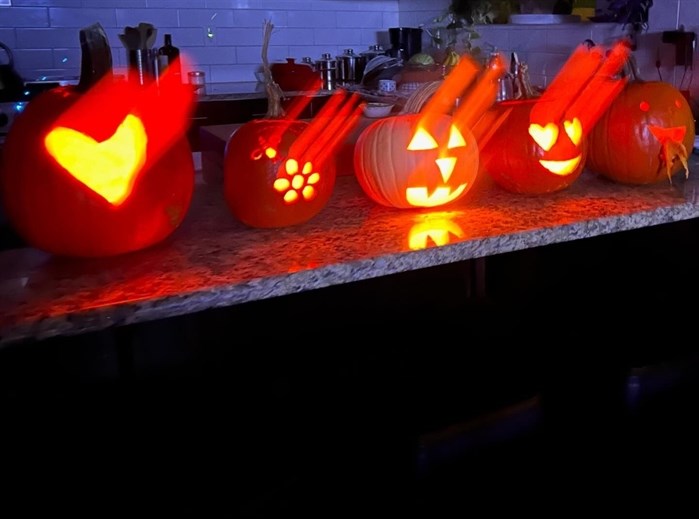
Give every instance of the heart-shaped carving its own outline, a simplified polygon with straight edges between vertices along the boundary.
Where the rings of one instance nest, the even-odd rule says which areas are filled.
[[[557,126],[553,123],[549,123],[544,127],[533,122],[529,127],[529,133],[534,140],[540,147],[546,151],[549,151],[557,141],[559,131]]]
[[[131,193],[136,178],[146,160],[147,136],[143,123],[137,116],[129,114],[124,119],[112,136],[101,142],[97,142],[93,138],[71,128],[59,127],[52,129],[45,138],[45,145],[48,152],[62,167],[78,180],[113,205],[117,206],[124,202]]]

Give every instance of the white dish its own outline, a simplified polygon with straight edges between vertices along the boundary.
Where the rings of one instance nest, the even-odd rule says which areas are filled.
[[[369,102],[364,105],[364,116],[371,118],[380,118],[388,116],[391,112],[394,105],[387,103]]]

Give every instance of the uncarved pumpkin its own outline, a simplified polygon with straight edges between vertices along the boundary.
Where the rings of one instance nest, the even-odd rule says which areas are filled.
[[[583,172],[587,151],[586,139],[578,135],[580,131],[574,121],[566,121],[562,124],[552,121],[539,125],[548,138],[546,143],[533,137],[531,129],[530,114],[537,98],[498,102],[491,110],[502,110],[511,109],[509,116],[481,151],[483,167],[498,185],[511,192],[529,195],[538,195],[556,192],[569,187]]]
[[[688,150],[692,149],[695,131],[692,111],[684,96],[671,84],[659,81],[638,81],[629,82],[595,126],[589,136],[589,152],[587,166],[590,170],[619,183],[635,185],[650,184],[666,179],[685,169]]]
[[[385,206],[399,208],[432,207],[441,206],[455,201],[462,197],[472,188],[478,172],[479,162],[478,148],[472,133],[466,128],[458,129],[450,115],[438,114],[427,116],[420,114],[404,114],[377,120],[362,131],[355,144],[354,157],[355,174],[362,189],[374,201]]]
[[[166,238],[179,226],[188,211],[194,188],[194,166],[191,150],[184,134],[189,118],[191,89],[174,85],[152,90],[107,78],[85,94],[70,86],[46,91],[32,100],[14,123],[6,139],[0,185],[3,206],[11,225],[28,244],[54,254],[81,257],[111,256],[146,248]]]

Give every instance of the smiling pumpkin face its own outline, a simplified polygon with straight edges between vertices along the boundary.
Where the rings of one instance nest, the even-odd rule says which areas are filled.
[[[671,84],[663,82],[633,82],[628,84],[595,126],[589,136],[590,146],[588,165],[590,170],[617,182],[634,185],[649,184],[672,178],[675,174],[684,171],[688,174],[687,166],[688,150],[692,150],[694,135],[694,122],[691,108],[682,94]]]
[[[578,178],[584,169],[587,153],[587,142],[580,121],[575,117],[561,122],[553,121],[530,122],[530,115],[535,99],[499,102],[492,110],[502,110],[511,109],[510,115],[483,149],[482,156],[484,168],[500,186],[511,192],[535,195],[555,192],[567,188]]]
[[[407,114],[378,120],[365,129],[357,140],[354,153],[355,173],[362,188],[371,199],[380,204],[398,208],[437,207],[453,202],[464,196],[473,185],[478,171],[479,157],[478,149],[472,134],[468,129],[457,127],[450,116],[442,114],[431,115]]]

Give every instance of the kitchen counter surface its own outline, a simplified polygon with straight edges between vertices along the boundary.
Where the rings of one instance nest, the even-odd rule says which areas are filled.
[[[193,203],[183,225],[163,243],[142,251],[114,258],[81,260],[54,257],[30,247],[0,252],[0,345],[61,335],[70,335],[201,311],[476,258],[699,217],[699,181],[677,175],[671,187],[666,181],[652,186],[624,187],[585,172],[570,188],[553,195],[530,197],[507,193],[483,174],[469,193],[447,210],[397,210],[376,205],[364,195],[353,176],[339,177],[329,205],[311,221],[296,227],[266,230],[249,229],[239,222],[227,211],[220,186],[207,184],[198,178]],[[689,171],[699,173],[697,156],[693,154]]]

